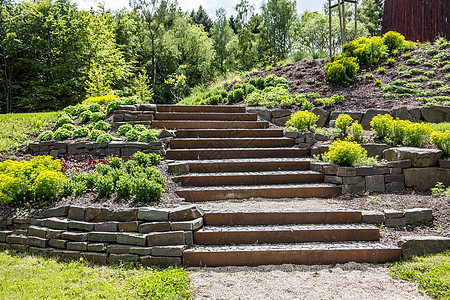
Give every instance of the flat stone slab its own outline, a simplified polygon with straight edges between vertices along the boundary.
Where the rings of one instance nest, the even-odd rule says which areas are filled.
[[[437,236],[404,236],[398,241],[398,246],[402,248],[402,253],[404,257],[416,256],[420,256],[439,253],[445,251],[450,250],[450,238],[448,238]]]
[[[433,167],[427,168],[414,168],[404,169],[405,180],[405,184],[407,187],[411,187],[423,190],[429,189],[435,186],[438,182],[442,182],[446,186],[450,186],[450,169],[446,169]]]
[[[427,167],[434,166],[438,165],[440,159],[443,154],[442,150],[434,149],[428,149],[412,147],[398,147],[396,148],[391,148],[384,151],[383,155],[386,160],[390,161],[411,160],[412,167],[418,167],[422,168]]]

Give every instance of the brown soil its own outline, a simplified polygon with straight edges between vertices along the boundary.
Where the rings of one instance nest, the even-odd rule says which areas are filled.
[[[442,81],[445,85],[450,83],[443,77],[448,74],[444,72],[438,67],[427,66],[423,63],[433,62],[433,57],[425,53],[426,50],[439,48],[436,46],[422,46],[411,51],[411,57],[406,58],[401,55],[395,58],[395,65],[390,65],[386,62],[374,67],[362,67],[356,78],[354,84],[346,86],[337,86],[326,82],[325,66],[329,59],[303,60],[296,62],[289,66],[285,67],[275,67],[268,71],[262,71],[254,73],[249,77],[265,76],[271,74],[286,78],[289,86],[290,93],[297,93],[302,94],[317,93],[322,97],[329,97],[335,94],[346,96],[343,102],[332,107],[322,107],[327,110],[346,111],[365,111],[371,108],[391,109],[403,106],[414,107],[424,107],[425,103],[414,100],[418,97],[414,96],[403,99],[387,99],[383,97],[386,92],[381,89],[379,85],[376,84],[376,80],[380,80],[383,84],[387,84],[395,80],[400,79],[407,81],[409,78],[399,77],[398,72],[402,65],[404,71],[411,69],[422,69],[426,71],[434,71],[435,75],[430,77],[429,81]],[[414,66],[407,65],[406,61],[413,58],[422,61],[421,64]],[[429,87],[427,82],[424,82],[418,90],[431,90],[436,91],[436,88]],[[384,66],[385,72],[380,74],[377,69]],[[438,93],[437,96],[449,96],[449,93]],[[366,78],[366,74],[372,74],[374,78]],[[448,50],[441,50],[442,51],[450,52]]]

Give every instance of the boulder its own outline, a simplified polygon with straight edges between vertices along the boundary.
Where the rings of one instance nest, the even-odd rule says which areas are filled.
[[[203,217],[204,213],[198,206],[194,205],[184,205],[178,207],[171,210],[169,215],[170,219],[171,222],[178,221],[186,221],[193,220],[198,218]]]
[[[370,157],[374,157],[377,156],[381,158],[383,155],[384,150],[389,149],[390,147],[390,146],[386,144],[376,143],[369,143],[360,145],[367,151],[367,155]]]
[[[330,114],[330,113],[323,109],[319,107],[315,107],[310,111],[315,114],[320,117],[319,118],[316,122],[316,125],[319,127],[324,127],[327,121]]]
[[[362,123],[361,122],[363,115],[363,113],[359,112],[331,112],[330,117],[330,122],[331,120],[335,120],[342,114],[346,114],[350,116],[353,120],[358,121],[358,123]]]
[[[434,106],[429,106],[431,107],[426,107],[421,110],[421,113],[422,117],[426,122],[435,123],[447,122],[450,118],[450,107]]]
[[[398,246],[402,248],[402,253],[403,257],[418,256],[423,255],[434,254],[449,250],[450,248],[450,238],[443,237],[437,236],[404,236],[398,241]]]
[[[389,161],[410,160],[413,167],[420,167],[422,168],[437,165],[443,153],[441,150],[435,149],[427,149],[411,147],[401,147],[397,148],[391,148],[384,151],[383,154],[384,158]]]
[[[432,221],[433,219],[432,209],[428,208],[415,208],[413,209],[405,209],[404,213],[406,224],[412,224]]]
[[[292,112],[288,109],[276,109],[271,112],[272,116],[272,118],[275,118],[290,117],[290,116]]]
[[[268,121],[270,121],[272,114],[272,112],[271,111],[264,108],[249,108],[251,107],[247,108],[247,112],[251,113],[255,113],[262,119]]]
[[[410,111],[407,107],[400,107],[393,110],[392,114],[394,118],[397,118],[401,120],[405,120],[409,121],[416,122],[420,120],[420,111],[416,110],[414,112]]]
[[[404,170],[405,180],[405,184],[407,187],[411,187],[424,190],[429,189],[435,186],[438,182],[442,182],[446,186],[450,185],[450,169],[436,168],[431,167],[427,168],[410,168]]]

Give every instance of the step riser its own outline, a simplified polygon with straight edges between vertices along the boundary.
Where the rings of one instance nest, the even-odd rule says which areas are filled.
[[[343,211],[341,212],[239,212],[225,213],[221,212],[215,213],[205,213],[204,218],[205,225],[210,226],[243,226],[247,225],[251,226],[264,225],[271,225],[276,224],[280,225],[295,224],[334,224],[357,223],[362,223],[362,213],[358,211]]]
[[[180,113],[170,112],[168,113],[155,113],[155,120],[206,120],[229,121],[257,121],[257,114],[243,113],[244,114],[236,113]]]
[[[171,140],[170,145],[171,149],[181,149],[216,148],[264,148],[287,147],[291,147],[295,145],[294,139],[259,139],[255,138],[253,139],[236,139],[232,140],[224,139],[214,140],[202,139],[194,140],[175,139]]]
[[[196,245],[230,245],[253,244],[258,244],[293,243],[322,242],[364,241],[378,241],[380,237],[378,228],[374,228],[372,229],[341,229],[307,230],[279,231],[257,231],[225,232],[194,232],[194,239]]]
[[[275,199],[284,198],[309,198],[313,197],[324,198],[338,197],[341,193],[341,187],[322,187],[318,188],[314,187],[310,188],[304,187],[306,188],[288,188],[280,189],[274,188],[268,189],[260,188],[262,189],[228,190],[200,190],[192,191],[180,190],[176,193],[181,197],[186,199],[186,201],[195,202],[214,201],[221,200],[238,199],[261,198],[271,198]]]
[[[399,260],[401,256],[401,249],[356,249],[352,250],[292,250],[270,251],[257,251],[221,252],[183,252],[183,265],[190,267],[200,267],[239,266],[276,265],[287,264],[310,265],[323,265],[352,262],[382,263],[393,262]]]
[[[201,112],[208,113],[246,113],[246,106],[206,106],[174,105],[157,105],[157,112],[188,112],[197,113]]]
[[[303,158],[309,155],[309,150],[305,149],[299,149],[294,148],[290,149],[281,150],[273,149],[251,149],[233,150],[235,149],[227,150],[208,149],[204,150],[167,150],[166,154],[168,159],[183,160],[192,160],[215,159],[225,159],[260,158]]]
[[[254,130],[236,129],[221,130],[207,129],[202,130],[200,129],[195,130],[183,129],[179,129],[176,134],[178,138],[234,138],[257,137],[283,137],[283,130],[273,129],[258,129]]]
[[[202,176],[182,177],[182,186],[212,186],[235,185],[251,185],[274,184],[306,183],[323,183],[324,178],[324,174],[282,174],[277,175],[247,175],[225,176]]]
[[[152,122],[152,126],[157,128],[176,129],[264,129],[269,127],[269,122],[259,121],[252,122],[246,121],[164,121],[154,120]]]
[[[310,166],[310,161],[303,161],[297,162],[293,161],[289,162],[272,162],[268,161],[266,162],[251,162],[229,163],[189,163],[189,168],[190,172],[195,173],[205,173],[228,172],[247,172],[270,171],[298,171],[309,170]]]

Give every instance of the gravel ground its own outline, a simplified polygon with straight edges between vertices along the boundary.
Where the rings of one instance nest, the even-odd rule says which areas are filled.
[[[334,266],[302,266],[292,265],[249,267],[194,268],[189,269],[191,282],[195,290],[195,299],[213,299],[217,300],[246,299],[384,299],[432,299],[419,291],[415,285],[409,282],[391,279],[388,269],[385,265],[379,265],[348,263]]]

